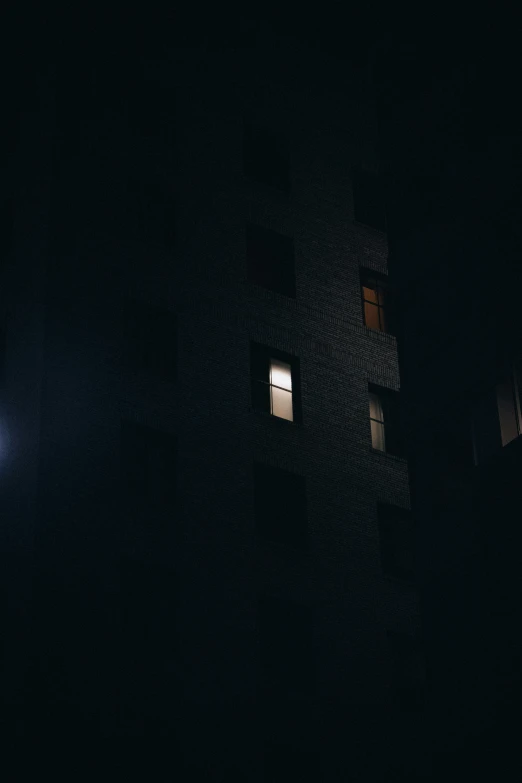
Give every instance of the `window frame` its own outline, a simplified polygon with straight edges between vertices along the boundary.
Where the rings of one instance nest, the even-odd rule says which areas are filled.
[[[377,520],[379,536],[380,557],[383,574],[388,578],[411,584],[415,582],[415,533],[412,510],[386,502],[378,501],[377,506]],[[411,555],[412,559],[411,568],[407,570],[403,569],[394,562],[395,552],[397,548],[396,540],[402,535],[410,536]],[[390,538],[394,539],[390,545]],[[398,527],[402,525],[402,530]]]
[[[314,692],[315,688],[316,670],[314,614],[312,607],[300,602],[263,592],[257,598],[257,622],[259,646],[259,663],[260,673],[265,685],[280,692],[281,687],[288,689],[288,694],[305,696]],[[289,633],[290,628],[298,633],[294,636]]]
[[[427,674],[426,657],[424,647],[421,639],[418,635],[409,633],[393,628],[388,628],[386,633],[391,665],[393,694],[396,706],[402,711],[410,713],[416,713],[422,710],[425,699]]]
[[[259,122],[254,116],[243,117],[242,142],[243,175],[250,181],[273,188],[283,194],[292,194],[292,173],[290,145],[285,135],[269,127],[263,122]]]
[[[163,382],[172,383],[177,380],[178,366],[178,327],[177,314],[163,305],[149,302],[132,297],[126,297],[123,303],[123,329],[124,359],[127,366],[131,370]],[[164,337],[164,345],[168,345],[168,351],[158,350]],[[165,333],[170,329],[170,336]]]
[[[307,490],[307,478],[301,474],[263,461],[254,460],[252,468],[255,526],[258,537],[264,542],[296,552],[307,553],[309,549],[309,536]],[[266,509],[263,505],[269,501],[288,501],[294,514],[288,514],[289,525],[283,524],[276,528],[270,523],[265,523],[265,518],[271,514],[271,509]],[[280,486],[286,484],[287,491],[283,491],[282,497],[274,496]],[[278,516],[275,512],[270,519]]]
[[[400,392],[396,390],[369,382],[368,385],[368,401],[370,401],[370,395],[372,394],[377,396],[380,402],[383,413],[383,421],[375,420],[384,427],[384,450],[379,449],[373,445],[373,439],[371,435],[371,421],[373,420],[369,415],[370,427],[371,449],[376,452],[400,459],[406,459],[406,454],[405,445],[402,432],[400,418]],[[392,445],[390,449],[390,440]]]
[[[176,200],[173,192],[169,187],[167,182],[159,179],[152,179],[147,176],[142,176],[138,173],[130,176],[126,179],[125,194],[128,226],[138,244],[160,244],[170,253],[174,252],[176,241]]]
[[[245,229],[247,278],[249,283],[275,293],[295,300],[297,296],[295,255],[294,237],[279,232],[248,220]],[[260,251],[263,255],[260,261],[257,255]],[[281,260],[283,264],[277,264],[277,258]],[[276,262],[271,261],[272,257],[276,257]],[[277,274],[281,277],[278,281]]]
[[[475,466],[486,464],[512,442],[522,437],[522,402],[521,398],[522,376],[522,357],[517,357],[509,363],[509,370],[505,372],[499,372],[495,383],[482,390],[481,394],[475,394],[470,409],[470,424],[473,447],[473,461]],[[512,404],[512,414],[517,435],[506,440],[501,409],[500,389],[508,386]]]
[[[369,391],[370,405],[370,426],[372,446],[375,450],[386,453],[386,430],[385,425],[384,410],[380,396],[380,395],[373,391]],[[374,443],[372,423],[378,425],[384,447],[383,449],[379,449]],[[371,405],[372,397],[377,397],[379,407],[382,412],[382,419],[379,419],[372,417]]]
[[[303,424],[301,395],[300,358],[291,354],[251,340],[250,345],[250,370],[251,392],[251,405],[253,410],[266,415],[273,419],[286,422],[295,425]],[[281,361],[289,365],[291,373],[291,387],[293,419],[288,419],[274,415],[270,410],[272,403],[271,387],[282,388],[270,383],[270,363],[273,359]],[[261,385],[268,389],[269,409],[265,409],[256,403],[257,396],[256,392]],[[256,377],[255,365],[266,361],[268,373],[266,378]]]
[[[392,317],[391,296],[391,289],[387,275],[361,266],[360,271],[360,289],[363,323],[369,329],[393,336],[394,332]],[[379,326],[378,328],[368,325],[366,317],[366,304],[371,306],[377,308],[377,313]],[[374,302],[365,298],[364,288],[375,290],[376,301]],[[375,288],[371,283],[375,280]]]
[[[358,167],[352,167],[351,173],[353,204],[353,213],[355,222],[366,227],[370,228],[383,234],[387,234],[387,221],[386,208],[381,178],[378,172],[369,169]],[[361,207],[357,205],[361,203],[360,197],[362,188],[366,188],[368,193],[372,193],[368,184],[373,180],[375,184],[375,204],[382,213],[382,225],[377,218],[377,224],[361,219]]]
[[[121,471],[124,492],[134,513],[140,517],[152,515],[156,520],[156,530],[162,527],[158,523],[161,517],[165,524],[173,528],[176,523],[178,479],[178,439],[175,433],[153,427],[130,417],[123,417],[120,421],[120,449]],[[169,470],[169,480],[165,479],[165,470]],[[158,489],[167,491],[158,493]]]

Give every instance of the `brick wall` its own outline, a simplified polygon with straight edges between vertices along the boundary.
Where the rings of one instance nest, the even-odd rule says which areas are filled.
[[[258,54],[243,53],[241,65],[225,54],[181,49],[169,65],[143,74],[172,105],[158,134],[153,123],[131,126],[129,104],[100,109],[105,96],[90,97],[71,114],[60,138],[54,187],[53,244],[49,258],[41,457],[43,495],[42,520],[37,539],[38,589],[44,597],[37,605],[36,639],[58,665],[60,686],[55,693],[45,674],[38,679],[46,700],[84,704],[87,714],[105,704],[102,722],[108,732],[120,730],[134,708],[119,705],[115,644],[122,558],[170,566],[177,575],[180,589],[176,611],[178,657],[172,668],[173,689],[186,711],[186,740],[204,712],[210,731],[227,746],[238,735],[256,759],[269,725],[274,733],[289,731],[289,714],[300,737],[299,711],[340,761],[347,754],[341,725],[350,725],[354,744],[364,740],[355,716],[373,731],[387,722],[392,682],[386,629],[417,632],[418,602],[412,589],[384,578],[381,572],[376,512],[378,501],[409,507],[407,462],[371,450],[368,414],[368,381],[399,389],[396,339],[367,329],[363,324],[359,283],[359,266],[386,272],[386,236],[354,221],[350,169],[355,163],[376,170],[371,111],[353,88],[324,90],[336,64],[318,61],[313,80],[298,71],[299,54],[286,43],[281,52],[268,46]],[[276,717],[278,710],[259,702],[257,602],[261,592],[304,604],[312,610],[317,675],[313,699]],[[176,435],[178,454],[176,531],[159,545],[151,531],[155,519],[146,519],[142,528],[128,528],[129,502],[119,471],[120,420],[123,416]],[[254,527],[253,462],[258,459],[306,476],[310,551],[306,555],[259,542]],[[125,368],[122,351],[122,308],[127,295],[166,307],[177,315],[178,369],[176,382],[157,383]],[[303,418],[301,425],[266,417],[251,409],[248,347],[252,339],[300,358]],[[242,114],[260,94],[264,119],[288,135],[292,152],[293,192],[289,196],[245,179],[242,172]],[[245,228],[248,220],[295,238],[296,300],[251,285],[246,279]],[[175,202],[176,244],[174,250],[155,240],[131,241],[125,184],[129,175],[163,183]],[[58,102],[67,99],[68,83],[59,84]],[[166,724],[176,718],[166,705]],[[331,729],[319,728],[322,715]],[[50,608],[48,595],[60,595]]]

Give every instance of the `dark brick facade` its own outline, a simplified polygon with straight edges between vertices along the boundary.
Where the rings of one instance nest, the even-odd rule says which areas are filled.
[[[133,736],[168,747],[174,735],[187,765],[215,777],[236,770],[244,779],[259,780],[265,744],[284,744],[319,755],[323,780],[356,770],[361,780],[404,761],[403,729],[411,740],[421,717],[398,713],[393,696],[395,684],[387,631],[419,634],[418,604],[413,587],[382,575],[377,516],[378,502],[409,508],[407,462],[371,449],[367,383],[399,389],[396,339],[363,326],[359,267],[387,273],[387,236],[354,220],[351,174],[353,165],[377,171],[371,101],[347,71],[340,78],[338,65],[274,38],[240,52],[180,47],[120,82],[123,69],[51,67],[40,82],[41,103],[23,118],[28,129],[12,168],[19,240],[9,258],[4,287],[11,287],[4,396],[11,437],[16,440],[18,419],[32,457],[19,456],[25,474],[16,469],[14,451],[5,455],[13,509],[21,480],[31,501],[24,522],[29,553],[24,569],[34,597],[27,619],[33,641],[24,676],[31,717],[66,733],[100,731],[103,737]],[[314,673],[299,695],[288,698],[262,687],[258,608],[261,595],[306,608]],[[282,468],[306,477],[308,552],[264,542],[255,532],[254,462]],[[138,507],[121,464],[122,420],[172,435],[176,509],[166,521],[160,507]],[[250,341],[297,356],[300,362],[302,421],[297,424],[265,415],[251,408]],[[243,174],[242,139],[244,114],[255,112],[290,142],[292,189],[288,194],[248,179]],[[246,246],[247,221],[294,238],[296,299],[257,287],[247,279]],[[152,305],[165,313],[157,322],[173,328],[175,373],[148,373],[147,362],[129,362],[128,301]],[[35,149],[35,138],[50,163],[36,184],[24,159],[25,145]],[[23,352],[12,326],[30,312],[35,322]],[[18,371],[25,373],[27,402],[17,392]],[[162,601],[138,600],[139,595],[161,591]],[[136,231],[140,216],[159,230]],[[141,639],[133,626],[150,622]]]

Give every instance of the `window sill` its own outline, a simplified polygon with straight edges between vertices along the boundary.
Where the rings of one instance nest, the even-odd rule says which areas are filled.
[[[502,464],[502,461],[508,460],[512,458],[512,455],[516,455],[517,460],[520,456],[516,453],[519,449],[522,453],[522,435],[518,435],[509,442],[495,451],[479,462],[474,462],[472,466],[475,471],[479,471],[490,468],[496,465]]]
[[[289,302],[296,302],[296,294],[289,294],[275,289],[269,288],[251,279],[247,278],[246,283],[252,288],[262,293],[265,298],[274,299],[277,301],[281,299],[287,303]]]
[[[393,343],[396,344],[397,340],[396,336],[392,334],[379,329],[375,329],[370,327],[363,323],[363,325],[368,333],[374,336],[379,336],[380,339],[384,339]]]
[[[303,425],[302,421],[296,420],[291,421],[259,410],[258,409],[250,408],[250,412],[254,414],[263,418],[279,423],[274,426],[281,426],[302,427]]]
[[[380,456],[400,463],[407,464],[407,458],[395,455],[388,452],[382,451],[373,447],[370,447],[370,452],[374,454],[380,455]]]
[[[378,235],[385,239],[387,238],[387,233],[386,229],[381,229],[359,221],[354,218],[352,223],[357,226],[373,232]]]

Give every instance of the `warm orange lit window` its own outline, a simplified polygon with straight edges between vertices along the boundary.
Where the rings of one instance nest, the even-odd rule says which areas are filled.
[[[362,294],[364,323],[369,328],[385,332],[390,332],[388,315],[389,305],[389,298],[387,282],[385,277],[365,270],[361,270],[361,286]]]

